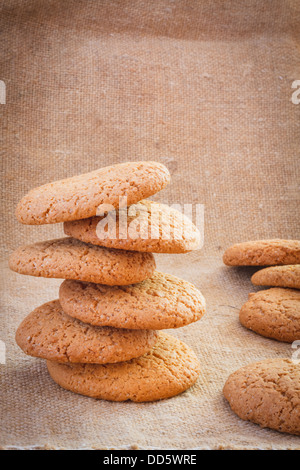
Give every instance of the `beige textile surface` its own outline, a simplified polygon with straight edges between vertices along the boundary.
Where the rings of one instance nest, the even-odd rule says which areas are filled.
[[[299,238],[299,106],[291,102],[293,80],[299,79],[300,40],[299,33],[300,6],[298,1],[264,0],[156,0],[102,0],[45,0],[1,1],[1,60],[0,77],[7,87],[7,105],[0,105],[2,132],[1,238],[2,260],[0,339],[6,343],[6,364],[0,364],[1,384],[0,445],[4,447],[99,448],[242,448],[300,448],[299,438],[269,430],[242,421],[233,414],[222,395],[223,384],[231,372],[251,362],[273,357],[290,357],[294,351],[290,345],[263,338],[243,328],[238,322],[238,312],[250,292],[257,290],[250,283],[251,268],[228,268],[222,265],[221,254],[231,243],[260,238]],[[15,204],[29,189],[47,182],[127,160],[157,160],[167,165],[172,175],[172,183],[154,199],[167,203],[205,203],[205,242],[202,251],[184,255],[156,255],[158,268],[192,282],[205,294],[208,307],[206,316],[197,323],[172,332],[192,346],[202,363],[202,374],[194,387],[176,398],[149,404],[111,403],[87,398],[62,390],[49,378],[43,361],[26,357],[14,342],[14,332],[25,315],[42,303],[57,298],[60,281],[26,277],[8,271],[7,256],[18,245],[63,235],[61,226],[24,227],[14,219]]]

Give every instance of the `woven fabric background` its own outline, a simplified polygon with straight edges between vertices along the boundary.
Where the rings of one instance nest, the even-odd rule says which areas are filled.
[[[6,83],[7,103],[0,106],[2,134],[1,184],[1,301],[0,338],[6,344],[6,364],[0,364],[1,385],[0,442],[1,447],[44,448],[202,448],[300,448],[299,438],[264,429],[234,416],[222,395],[223,385],[230,373],[248,363],[270,357],[290,357],[294,351],[290,345],[263,338],[243,328],[238,322],[238,311],[253,288],[249,277],[255,270],[248,268],[226,268],[222,263],[222,253],[231,243],[260,238],[299,238],[299,189],[300,107],[291,102],[293,80],[300,79],[300,6],[298,1],[264,0],[190,0],[95,0],[7,0],[1,2],[1,58],[0,79]],[[202,373],[195,386],[179,397],[149,404],[113,403],[86,398],[61,389],[48,377],[44,361],[26,357],[14,343],[14,333],[21,320],[39,304],[57,298],[60,281],[21,276],[7,270],[7,256],[19,245],[63,235],[61,225],[33,227],[18,225],[13,213],[18,200],[32,187],[115,163],[128,161],[156,160],[166,164],[172,174],[172,183],[155,198],[166,203],[200,203],[205,205],[205,243],[201,251],[185,255],[156,255],[158,268],[193,282],[207,298],[207,314],[200,322],[172,332],[194,348],[202,363]]]

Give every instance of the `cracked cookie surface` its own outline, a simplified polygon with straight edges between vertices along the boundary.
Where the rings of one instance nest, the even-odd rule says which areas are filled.
[[[60,287],[59,297],[63,310],[68,314],[88,323],[96,325],[110,325],[118,328],[157,329],[177,328],[199,320],[205,312],[205,300],[202,294],[193,284],[168,274],[156,271],[149,279],[137,284],[126,286],[106,286],[98,284],[86,283],[75,281],[64,281]]]
[[[300,368],[299,364],[295,364],[289,359],[270,359],[248,365],[233,373],[228,379],[224,387],[223,392],[230,405],[232,410],[242,419],[282,432],[300,435]]]
[[[285,342],[292,342],[300,339],[300,291],[291,289],[277,288],[269,289],[249,294],[249,299],[241,308],[239,316],[241,324],[247,328],[263,336]]]
[[[157,332],[150,330],[137,330],[119,329],[108,327],[99,327],[86,324],[65,314],[62,309],[58,300],[54,300],[37,308],[26,317],[20,325],[16,333],[16,342],[23,351],[29,355],[63,363],[67,362],[78,363],[93,363],[100,364],[120,362],[141,356],[147,352],[155,345],[158,336]]]
[[[274,266],[263,269],[256,272],[251,278],[252,284],[260,286],[269,286],[286,287],[300,289],[300,264],[296,265]]]
[[[113,248],[146,252],[161,253],[183,253],[199,249],[201,238],[199,231],[192,221],[179,211],[164,204],[158,203],[148,200],[143,200],[138,203],[120,211],[108,213],[105,217],[95,217],[64,223],[64,230],[66,235],[73,237],[92,244]]]
[[[200,364],[194,352],[184,343],[176,338],[165,333],[161,332],[155,345],[151,351],[140,357],[122,363],[101,365],[91,364],[61,364],[47,360],[48,369],[53,380],[65,389],[84,395],[95,398],[113,401],[123,401],[130,400],[136,402],[142,402],[153,401],[171,397],[180,394],[196,382],[200,369]]]
[[[133,204],[156,193],[165,187],[170,182],[170,174],[166,167],[160,163],[151,161],[145,162],[131,162],[119,164],[99,169],[92,172],[53,182],[33,189],[21,199],[17,206],[16,216],[20,223],[32,225],[49,224],[86,218],[96,215],[98,206],[102,204],[109,204],[118,209],[120,202],[119,198],[125,196],[127,205]]]
[[[300,241],[298,240],[270,239],[272,240],[262,240],[245,242],[234,245],[228,248],[223,255],[223,263],[230,266],[258,266],[279,265],[300,264]]]
[[[42,242],[20,247],[11,254],[9,261],[9,265],[12,270],[22,274],[50,278],[73,279],[96,283],[111,285],[124,285],[139,282],[151,276],[155,269],[155,261],[152,253],[143,253],[105,248],[84,243],[78,240],[71,238],[61,238]]]

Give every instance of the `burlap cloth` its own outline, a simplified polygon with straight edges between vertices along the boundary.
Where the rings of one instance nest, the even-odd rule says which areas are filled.
[[[300,448],[299,438],[271,431],[242,421],[233,414],[222,395],[223,384],[230,373],[248,363],[270,357],[292,357],[291,345],[265,339],[243,328],[238,322],[238,312],[253,287],[249,279],[253,269],[226,268],[221,261],[222,251],[232,243],[257,238],[299,238],[299,107],[291,102],[293,80],[300,79],[299,2],[275,0],[187,1],[181,0],[74,1],[7,1],[1,2],[1,78],[7,86],[7,104],[0,106],[4,131],[2,166],[2,278],[1,339],[6,345],[6,364],[1,366],[1,445],[5,447],[96,448],[231,448]],[[26,357],[14,344],[14,333],[18,324],[33,308],[56,297],[60,281],[25,277],[8,271],[7,262],[8,253],[18,245],[62,235],[62,226],[27,227],[17,223],[13,213],[16,203],[29,189],[46,182],[127,160],[157,160],[167,165],[172,175],[172,184],[155,198],[166,203],[205,203],[205,241],[203,250],[185,255],[161,255],[156,257],[159,268],[197,284],[207,299],[208,312],[200,322],[172,332],[193,347],[202,362],[202,373],[194,388],[175,398],[150,404],[112,403],[87,398],[62,390],[48,377],[44,361]]]

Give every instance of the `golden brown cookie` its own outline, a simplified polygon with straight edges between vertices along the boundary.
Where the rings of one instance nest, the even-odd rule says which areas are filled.
[[[164,333],[160,333],[156,344],[151,351],[141,357],[121,363],[101,365],[91,364],[61,364],[47,360],[48,369],[52,379],[65,389],[90,397],[112,401],[123,401],[130,400],[136,402],[154,401],[178,395],[195,383],[200,371],[200,364],[195,354],[189,347],[179,340]]]
[[[263,286],[271,286],[286,287],[300,289],[300,264],[296,265],[274,266],[257,271],[252,277],[251,280],[254,285]]]
[[[98,206],[102,204],[109,204],[118,209],[120,202],[119,197],[127,196],[127,205],[133,204],[156,193],[165,187],[170,182],[170,175],[166,167],[158,162],[147,161],[145,162],[131,162],[119,164],[99,169],[95,171],[59,181],[52,182],[31,190],[19,203],[16,210],[16,216],[20,223],[34,225],[49,224],[85,218],[96,215]]]
[[[171,275],[155,271],[151,278],[137,284],[119,287],[65,280],[60,287],[60,301],[63,309],[67,314],[94,325],[107,325],[119,328],[142,329],[158,329],[177,328],[199,320],[205,312],[205,300],[200,291],[195,286],[188,282]]]
[[[272,240],[267,240],[251,241],[237,244],[232,246],[226,250],[223,256],[223,260],[226,265],[233,266],[256,266],[279,265],[300,264],[300,240],[290,240],[274,239]]]
[[[79,280],[110,285],[124,285],[139,282],[151,276],[155,269],[155,261],[152,253],[142,253],[117,250],[86,244],[78,240],[71,238],[63,238],[33,244],[21,247],[14,251],[10,257],[9,262],[10,268],[18,273],[41,277],[52,278],[74,279]]]
[[[101,364],[125,361],[138,357],[146,353],[155,345],[158,336],[157,332],[150,330],[139,330],[117,329],[109,327],[99,327],[86,324],[65,314],[62,309],[58,300],[54,300],[37,308],[23,320],[16,332],[16,342],[25,353],[29,355],[63,363],[67,362],[78,363],[92,363]]]
[[[300,292],[292,289],[275,288],[269,289],[249,294],[249,299],[241,308],[239,317],[242,325],[251,330],[263,336],[285,342],[292,342],[300,339]]]
[[[223,392],[230,405],[232,410],[241,418],[271,429],[296,435],[300,435],[300,366],[287,359],[269,359],[252,364],[242,368],[230,375],[225,385]]]
[[[166,205],[147,200],[143,200],[135,204],[119,211],[113,211],[102,217],[95,217],[63,223],[65,234],[92,244],[113,248],[145,252],[162,253],[183,253],[198,249],[200,246],[201,239],[200,232],[190,219],[177,210]]]

